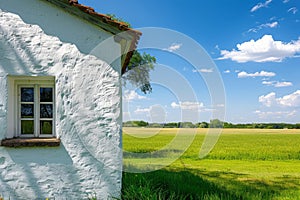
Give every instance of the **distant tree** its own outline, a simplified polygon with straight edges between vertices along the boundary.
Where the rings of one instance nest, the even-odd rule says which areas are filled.
[[[143,127],[148,126],[148,122],[142,121],[137,121],[134,123],[136,123],[138,127]]]
[[[177,128],[178,127],[178,123],[174,122],[172,122],[164,124],[164,127],[167,128]]]
[[[125,127],[145,127],[149,125],[149,123],[144,121],[126,121],[128,122],[124,122],[123,125]]]
[[[231,123],[224,122],[224,128],[234,128],[234,125]]]
[[[218,119],[212,119],[214,120],[210,120],[210,124],[209,127],[212,128],[223,128],[223,125],[224,123]]]
[[[206,122],[203,122],[199,123],[197,127],[200,128],[208,128],[209,126],[210,125]]]
[[[132,123],[130,122],[123,122],[123,127],[132,127]]]
[[[126,127],[143,127],[164,128],[215,128],[227,128],[248,129],[300,129],[300,123],[295,124],[279,123],[255,123],[249,124],[251,123],[243,124],[234,124],[226,122],[223,122],[217,119],[212,119],[214,120],[210,120],[210,123],[204,122],[194,124],[191,122],[181,122],[175,123],[177,122],[165,123],[166,124],[160,123],[150,123],[143,121],[131,121],[123,122],[123,126]]]
[[[179,124],[179,128],[195,128],[196,126],[191,122],[180,122]]]
[[[156,123],[152,123],[148,125],[148,127],[153,128],[163,128],[164,127],[163,124]]]

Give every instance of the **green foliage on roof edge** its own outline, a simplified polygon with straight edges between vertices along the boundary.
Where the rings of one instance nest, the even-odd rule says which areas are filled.
[[[145,94],[150,93],[152,92],[152,88],[150,82],[150,71],[155,69],[154,68],[154,64],[156,63],[156,58],[153,56],[144,52],[142,54],[136,50],[134,50],[132,57],[127,67],[126,72],[123,76],[123,81],[125,87],[127,82],[128,82],[134,86],[140,88],[141,91]]]
[[[154,64],[156,63],[156,58],[144,52],[141,54],[138,50],[134,50],[132,57],[123,76],[123,83],[125,87],[127,82],[128,82],[134,86],[140,88],[141,91],[145,94],[150,93],[152,92],[152,88],[150,82],[150,71],[155,69],[154,68]],[[116,21],[125,23],[129,28],[132,28],[131,24],[118,17],[114,14],[107,14],[107,16],[111,17],[111,19]]]
[[[132,28],[131,24],[129,22],[125,21],[121,18],[118,17],[114,14],[105,14],[108,16],[113,20],[119,22],[125,23],[128,27],[128,28]]]

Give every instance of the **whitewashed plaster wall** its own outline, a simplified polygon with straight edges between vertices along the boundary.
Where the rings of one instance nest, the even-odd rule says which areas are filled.
[[[8,133],[8,75],[19,76],[55,76],[56,98],[56,135],[61,138],[61,145],[57,148],[10,148],[0,147],[0,195],[12,199],[31,199],[51,197],[58,199],[86,199],[88,195],[95,193],[98,199],[107,199],[111,196],[116,197],[120,196],[122,170],[121,131],[122,116],[121,111],[120,58],[110,65],[103,61],[113,60],[120,56],[120,46],[111,39],[109,43],[110,47],[99,53],[98,58],[88,54],[92,49],[111,35],[45,2],[37,0],[0,0],[0,140],[7,137]]]

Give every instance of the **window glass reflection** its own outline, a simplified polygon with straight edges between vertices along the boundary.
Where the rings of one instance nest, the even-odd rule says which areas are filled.
[[[40,88],[40,102],[53,102],[53,89],[51,88]]]
[[[34,102],[34,88],[21,88],[21,102]]]
[[[32,104],[21,104],[21,118],[33,118],[34,116],[34,105]]]
[[[53,118],[53,105],[51,104],[41,104],[40,107],[40,118]]]

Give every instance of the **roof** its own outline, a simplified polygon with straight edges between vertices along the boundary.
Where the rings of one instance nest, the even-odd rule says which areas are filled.
[[[121,47],[123,44],[122,51],[122,56],[121,60],[122,66],[122,74],[124,74],[132,56],[134,51],[137,47],[138,42],[142,33],[129,27],[126,23],[118,21],[113,19],[109,16],[104,14],[97,13],[92,7],[87,6],[78,3],[78,0],[46,0],[60,7],[64,10],[70,13],[82,18],[99,27],[115,35],[125,32],[127,34],[122,34],[120,35],[125,42],[121,43],[120,41]]]

